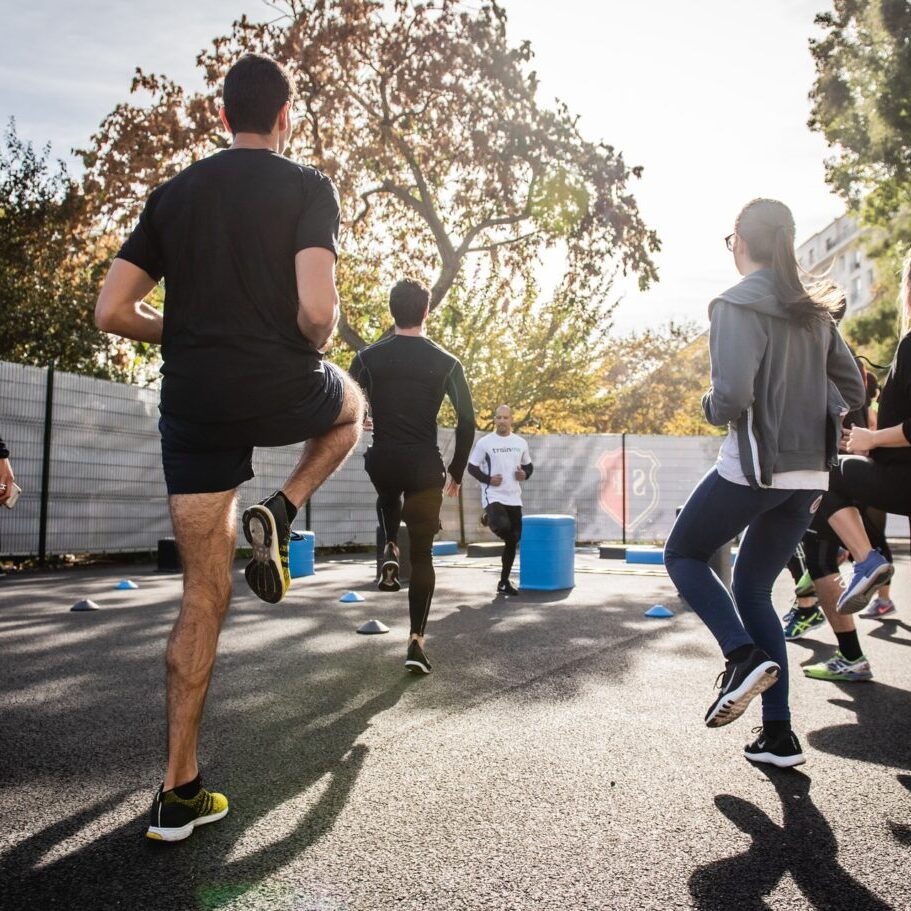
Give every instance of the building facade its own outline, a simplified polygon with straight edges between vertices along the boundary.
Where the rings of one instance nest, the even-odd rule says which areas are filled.
[[[845,290],[847,301],[847,314],[851,315],[869,306],[873,296],[874,274],[873,264],[866,256],[862,243],[863,233],[851,216],[843,215],[809,238],[797,248],[798,261],[804,270],[816,276],[824,276],[840,285]]]

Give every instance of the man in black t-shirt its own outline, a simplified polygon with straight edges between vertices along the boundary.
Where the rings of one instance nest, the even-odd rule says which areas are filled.
[[[222,121],[234,137],[232,147],[196,162],[150,194],[136,227],[115,258],[96,305],[96,322],[102,330],[163,347],[160,435],[171,516],[184,570],[183,603],[167,649],[168,769],[153,805],[148,837],[172,842],[189,836],[195,826],[220,819],[227,811],[227,799],[200,786],[196,753],[198,730],[222,622],[229,605],[235,543],[236,487],[252,477],[253,446],[283,446],[307,440],[300,462],[281,490],[243,512],[243,531],[254,552],[245,574],[251,589],[264,601],[279,602],[289,586],[288,549],[291,522],[300,507],[358,443],[364,407],[363,396],[349,377],[322,358],[339,318],[334,274],[339,223],[339,200],[328,177],[281,156],[291,131],[292,84],[286,72],[271,58],[250,54],[240,59],[225,76]],[[143,300],[163,277],[165,285],[164,316]]]
[[[365,467],[377,492],[377,515],[386,540],[378,588],[388,591],[398,591],[399,555],[397,537],[402,520],[408,529],[412,572],[409,588],[410,636],[405,665],[410,672],[429,674],[432,668],[424,651],[424,635],[435,585],[432,551],[433,539],[439,529],[443,490],[450,497],[457,496],[475,433],[474,407],[460,361],[425,336],[430,294],[419,282],[407,279],[396,284],[390,293],[390,309],[395,321],[395,333],[357,352],[348,371],[363,388],[369,400],[374,437],[365,455]],[[457,414],[455,451],[446,472],[437,444],[437,415],[447,395]]]

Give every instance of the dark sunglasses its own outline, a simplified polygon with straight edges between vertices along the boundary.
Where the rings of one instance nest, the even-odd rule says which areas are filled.
[[[728,251],[733,251],[733,245],[736,232],[733,232],[725,237],[725,244]]]

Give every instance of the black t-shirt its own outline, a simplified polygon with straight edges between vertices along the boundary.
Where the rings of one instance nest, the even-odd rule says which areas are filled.
[[[449,397],[457,413],[456,446],[448,471],[455,481],[461,482],[474,436],[474,407],[461,363],[457,358],[424,336],[393,335],[361,350],[354,357],[349,372],[365,391],[369,400],[374,427],[374,445],[437,445],[437,416],[445,396]]]
[[[155,281],[165,278],[161,411],[203,422],[233,421],[276,414],[293,405],[318,380],[323,359],[297,328],[298,300],[294,254],[308,247],[324,247],[336,254],[340,218],[338,197],[331,180],[315,169],[304,167],[266,149],[223,150],[192,165],[151,193],[138,224],[117,255],[147,272]]]
[[[884,429],[901,425],[906,439],[911,441],[911,333],[907,333],[900,342],[894,362],[880,394],[877,418],[877,428]],[[902,447],[881,447],[873,450],[872,457],[875,461],[886,464],[901,463],[911,465],[911,445]]]

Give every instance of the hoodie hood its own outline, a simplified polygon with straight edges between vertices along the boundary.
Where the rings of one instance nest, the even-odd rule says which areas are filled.
[[[739,283],[727,290],[711,301],[709,308],[709,317],[711,318],[713,307],[720,301],[743,307],[772,317],[787,320],[791,319],[789,312],[780,302],[776,294],[773,271],[769,268],[763,268],[743,278]]]

